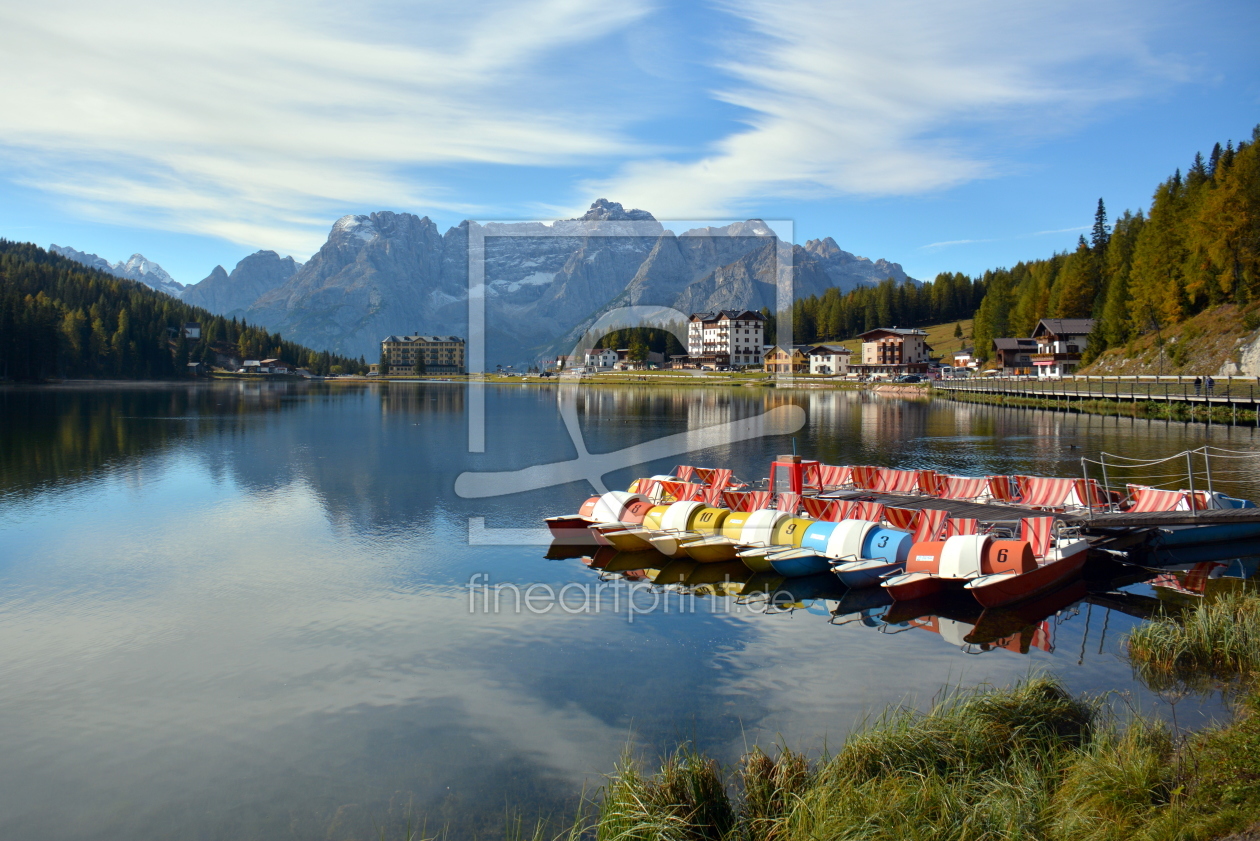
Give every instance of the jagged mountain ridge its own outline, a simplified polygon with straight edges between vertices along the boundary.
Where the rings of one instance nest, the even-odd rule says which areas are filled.
[[[179,297],[186,287],[173,279],[160,265],[149,260],[139,253],[134,254],[125,262],[111,263],[98,255],[81,252],[73,248],[51,244],[49,250],[71,260],[118,277],[137,281],[156,290]]]
[[[760,219],[718,228],[699,228],[677,235],[665,229],[650,213],[600,198],[579,218],[547,223],[462,223],[441,234],[430,218],[388,211],[342,217],[333,225],[326,242],[311,259],[246,305],[228,297],[208,308],[237,314],[302,343],[356,356],[377,357],[381,337],[396,333],[467,334],[468,244],[470,231],[484,238],[484,262],[487,358],[490,363],[517,364],[576,340],[597,318],[620,306],[671,308],[684,312],[718,308],[775,306],[775,278],[785,246]],[[797,295],[819,294],[833,286],[846,290],[867,282],[906,277],[899,264],[854,257],[828,238],[790,247],[792,280]],[[232,276],[219,268],[185,295],[235,287]]]
[[[229,275],[222,266],[216,266],[206,278],[185,288],[181,297],[188,303],[225,316],[240,315],[262,296],[284,284],[303,265],[290,256],[282,258],[274,251],[261,250],[240,260]]]

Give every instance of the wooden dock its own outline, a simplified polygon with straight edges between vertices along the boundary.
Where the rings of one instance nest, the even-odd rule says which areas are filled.
[[[1018,521],[1026,517],[1054,517],[1065,525],[1079,528],[1095,547],[1121,551],[1146,544],[1160,529],[1175,526],[1211,526],[1260,523],[1260,508],[1242,509],[1213,509],[1194,512],[1184,511],[1137,513],[1057,513],[1000,503],[979,503],[919,495],[905,495],[858,491],[842,493],[841,498],[872,499],[887,506],[909,509],[935,509],[948,511],[951,518],[973,518],[984,524],[1000,524],[1018,528]]]

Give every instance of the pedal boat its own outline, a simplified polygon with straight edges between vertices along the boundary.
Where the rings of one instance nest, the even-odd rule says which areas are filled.
[[[767,559],[768,555],[779,551],[783,551],[784,547],[765,545],[761,545],[742,549],[737,553],[737,557],[747,567],[754,572],[763,573],[772,573],[773,569]]]
[[[693,540],[681,543],[680,548],[686,556],[700,563],[718,563],[735,560],[741,545],[734,539],[719,535],[710,535]]]
[[[963,587],[984,607],[1000,607],[1024,601],[1049,592],[1067,583],[1080,572],[1087,558],[1088,541],[1077,539],[1059,545],[1049,550],[1044,561],[1034,561],[1035,566],[1023,572],[1008,570],[976,577],[966,583]]]
[[[596,545],[596,539],[590,530],[590,526],[597,526],[598,522],[581,514],[559,516],[546,518],[545,521],[555,543],[565,545],[580,545],[585,546]]]
[[[653,549],[650,538],[656,533],[640,526],[626,526],[621,524],[593,525],[590,530],[609,545],[620,551],[627,552],[635,552]]]
[[[902,572],[905,567],[905,561],[889,561],[883,558],[840,561],[832,565],[831,570],[845,586],[851,589],[877,588],[884,580]]]
[[[811,548],[794,548],[766,555],[766,560],[776,573],[786,578],[797,578],[827,572],[829,568],[827,557]]]
[[[880,584],[896,601],[907,601],[933,596],[948,590],[959,590],[970,580],[997,569],[986,564],[1000,553],[1004,559],[1014,548],[1020,558],[1025,554],[1031,560],[1031,548],[1029,544],[1015,541],[1002,541],[1000,546],[987,535],[961,535],[949,538],[945,541],[932,541],[917,543],[910,549],[905,572],[883,579]]]
[[[687,557],[686,552],[681,548],[683,543],[701,539],[705,536],[697,532],[685,531],[665,531],[648,538],[651,547],[670,558],[682,558]]]

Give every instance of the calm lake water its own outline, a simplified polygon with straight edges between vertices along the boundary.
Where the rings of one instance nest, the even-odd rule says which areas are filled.
[[[821,751],[889,703],[926,703],[948,684],[1008,683],[1039,669],[1058,673],[1073,691],[1121,691],[1128,703],[1197,727],[1221,711],[1211,700],[1157,698],[1134,682],[1119,643],[1138,618],[1082,602],[1050,616],[1030,652],[979,649],[921,627],[828,622],[836,601],[816,600],[772,612],[724,598],[679,596],[651,611],[555,609],[487,612],[470,595],[469,580],[526,587],[600,583],[578,559],[547,560],[548,547],[527,540],[547,515],[574,512],[591,487],[580,482],[503,497],[463,500],[452,490],[459,473],[518,468],[576,457],[552,387],[499,386],[486,389],[486,452],[468,454],[468,394],[460,384],[224,384],[191,387],[0,390],[0,716],[0,837],[16,839],[374,839],[410,820],[458,838],[501,836],[509,811],[567,816],[584,787],[590,792],[628,744],[653,755],[688,739],[729,763],[754,742]],[[1079,474],[1079,459],[1103,450],[1135,457],[1166,455],[1206,443],[1241,451],[1260,451],[1260,437],[1248,428],[1184,426],[836,392],[600,387],[577,396],[584,445],[594,454],[763,412],[790,401],[808,412],[796,449],[826,462],[928,467],[955,473]],[[731,466],[743,478],[763,477],[771,456],[792,450],[787,437],[772,436],[624,469],[604,477],[612,488],[683,462]],[[1241,468],[1218,474],[1217,488],[1260,499],[1260,477]],[[470,518],[484,518],[485,529],[521,529],[506,545],[469,545]]]

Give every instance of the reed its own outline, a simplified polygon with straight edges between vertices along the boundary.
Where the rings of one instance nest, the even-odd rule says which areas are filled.
[[[1128,655],[1137,675],[1156,691],[1182,686],[1201,692],[1254,681],[1260,674],[1260,598],[1250,593],[1228,593],[1177,616],[1157,619],[1134,630],[1127,640]]]
[[[806,756],[784,747],[777,757],[771,757],[757,746],[740,761],[739,782],[743,792],[743,799],[739,812],[742,835],[746,838],[773,841],[783,837],[784,819],[813,785],[815,775]]]
[[[924,713],[902,709],[890,711],[849,738],[840,752],[813,767],[803,755],[784,749],[775,758],[756,748],[743,758],[728,788],[716,764],[686,746],[664,761],[658,774],[646,776],[640,763],[624,757],[606,787],[595,837],[604,841],[784,841],[791,838],[878,841],[1074,841],[1213,840],[1260,819],[1260,698],[1251,697],[1232,724],[1178,741],[1164,725],[1137,716],[1121,724],[1099,700],[1072,698],[1054,678],[1036,675],[1010,688],[954,691]]]
[[[687,743],[664,760],[657,774],[649,776],[644,774],[641,763],[627,752],[606,786],[596,830],[597,841],[720,841],[728,836],[735,824],[735,816],[722,775],[715,761],[704,756]]]

